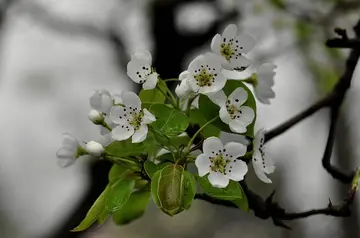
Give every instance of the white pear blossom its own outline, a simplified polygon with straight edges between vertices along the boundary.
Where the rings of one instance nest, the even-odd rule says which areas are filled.
[[[136,53],[132,55],[131,60],[127,65],[127,75],[135,82],[139,84],[142,84],[143,89],[148,90],[155,88],[156,85],[158,81],[158,75],[154,70],[152,67],[152,57],[149,51],[145,50],[140,50],[136,52]]]
[[[139,97],[135,93],[131,92],[123,92],[121,96],[122,101],[125,106],[115,106],[111,108],[110,115],[110,119],[115,123],[119,125],[112,130],[112,138],[119,141],[128,139],[128,138],[132,137],[132,143],[137,143],[141,142],[145,140],[148,132],[148,125],[156,120],[155,116],[150,113],[147,109],[141,109],[141,102]]]
[[[274,84],[274,78],[275,74],[274,70],[276,67],[276,65],[272,63],[265,63],[261,65],[260,65],[257,71],[257,79],[254,86],[254,90],[256,98],[261,102],[265,104],[270,104],[270,103],[269,99],[274,98],[275,94],[272,88]]]
[[[220,118],[224,123],[229,124],[230,130],[237,133],[245,133],[247,130],[247,126],[251,124],[254,120],[255,116],[254,110],[250,107],[246,106],[242,106],[246,101],[248,97],[247,91],[244,88],[240,87],[234,90],[228,97],[225,94],[222,90],[216,93],[208,95],[211,101],[220,106],[219,114]]]
[[[203,94],[213,93],[219,91],[225,86],[226,80],[225,76],[222,73],[221,59],[216,55],[212,53],[207,53],[197,57],[190,63],[188,68],[187,73],[184,73],[187,77],[186,81],[193,92]]]
[[[103,155],[105,150],[104,149],[103,145],[101,143],[94,141],[89,141],[86,145],[85,147],[88,153],[93,156],[98,157],[102,156]]]
[[[211,184],[215,187],[221,188],[225,188],[229,184],[229,180],[240,181],[244,179],[244,177],[248,170],[247,164],[243,161],[237,158],[245,155],[246,151],[246,146],[242,144],[233,142],[226,143],[224,147],[219,138],[215,137],[209,137],[204,141],[203,146],[203,153],[198,156],[195,161],[195,164],[198,170],[199,176],[204,176],[209,173],[208,178]]]
[[[175,91],[176,95],[180,98],[183,99],[188,98],[193,95],[195,94],[192,90],[189,83],[189,76],[190,72],[188,71],[184,71],[179,75],[179,79],[181,82],[180,84],[176,86]]]
[[[64,138],[62,143],[62,147],[56,152],[56,155],[58,159],[58,165],[61,167],[67,167],[75,163],[75,160],[81,156],[89,153],[81,146],[80,145],[79,141],[73,136],[67,133],[63,133]]]
[[[113,105],[113,99],[111,95],[108,90],[102,89],[100,90],[96,90],[92,96],[90,98],[90,104],[92,109],[96,110],[106,116],[108,115]]]
[[[222,35],[218,34],[213,37],[211,44],[211,48],[214,53],[222,56],[223,60],[223,67],[228,70],[232,70],[241,71],[245,70],[251,63],[251,61],[243,55],[247,53],[253,49],[255,45],[255,41],[254,38],[247,34],[237,35],[237,26],[234,24],[229,24],[225,29]]]
[[[255,138],[253,142],[253,147],[254,151],[252,159],[252,163],[254,168],[255,173],[260,180],[266,183],[272,183],[272,182],[266,175],[266,174],[270,174],[274,172],[275,171],[275,167],[273,161],[267,156],[266,155],[264,149],[265,149],[264,144],[264,130],[262,129],[256,133]]]

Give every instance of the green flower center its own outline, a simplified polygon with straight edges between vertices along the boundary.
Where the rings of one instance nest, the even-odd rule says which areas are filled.
[[[139,113],[134,113],[132,118],[130,122],[128,123],[136,130],[138,130],[140,128],[144,114],[141,110]]]
[[[231,160],[223,158],[222,154],[220,154],[215,157],[210,158],[211,164],[210,166],[211,170],[211,171],[218,172],[223,173],[221,174],[226,174],[225,170],[227,165],[231,162],[229,161]]]
[[[208,86],[210,87],[214,81],[214,74],[208,73],[206,69],[203,68],[200,72],[200,73],[194,76],[195,80],[197,81],[197,85],[201,87]]]
[[[232,44],[230,43],[222,43],[221,46],[221,54],[229,61],[235,53],[232,47]]]

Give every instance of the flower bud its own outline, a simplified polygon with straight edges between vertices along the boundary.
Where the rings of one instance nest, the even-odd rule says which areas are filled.
[[[86,145],[86,149],[90,155],[98,157],[102,156],[104,153],[104,148],[100,143],[93,141],[89,141]]]
[[[104,118],[101,114],[101,113],[94,109],[93,109],[89,112],[88,117],[93,123],[97,125],[101,125],[103,123],[104,119]]]

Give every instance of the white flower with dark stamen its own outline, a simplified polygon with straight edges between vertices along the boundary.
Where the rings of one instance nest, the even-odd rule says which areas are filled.
[[[149,124],[155,121],[155,116],[150,113],[147,109],[141,109],[141,102],[139,97],[135,93],[131,92],[123,92],[121,96],[122,101],[125,106],[115,106],[111,108],[110,115],[110,119],[115,123],[119,125],[112,130],[112,139],[120,141],[125,140],[132,137],[132,143],[137,143],[141,142],[145,140],[148,132],[148,128],[147,124]]]
[[[181,82],[180,84],[176,86],[175,92],[178,97],[182,99],[188,98],[194,94],[191,88],[190,89],[189,80],[189,71],[184,71],[179,75],[179,79]]]
[[[233,70],[242,71],[246,69],[251,63],[251,61],[243,55],[254,49],[255,43],[254,38],[247,34],[237,35],[237,27],[233,24],[229,24],[225,29],[222,35],[218,34],[213,37],[211,44],[211,48],[214,53],[220,55],[224,60],[223,67],[228,70]]]
[[[274,84],[274,80],[275,72],[274,70],[277,66],[272,63],[265,63],[261,65],[260,65],[257,71],[257,79],[254,86],[254,90],[256,98],[261,102],[265,104],[270,104],[269,98],[270,99],[275,97],[275,93],[272,88]]]
[[[62,147],[56,152],[56,155],[58,159],[58,165],[61,167],[67,167],[75,163],[75,160],[81,156],[89,153],[81,146],[80,145],[79,141],[73,136],[67,133],[66,133],[62,135],[64,136],[64,138],[62,143]]]
[[[246,101],[248,97],[247,91],[243,88],[239,87],[232,92],[228,97],[225,94],[222,90],[216,93],[208,95],[211,101],[220,106],[219,114],[220,118],[224,123],[229,124],[230,130],[237,133],[245,133],[247,130],[247,126],[251,124],[254,120],[255,116],[254,110],[250,107],[246,106],[242,106]]]
[[[253,152],[252,162],[254,169],[255,173],[260,180],[266,183],[272,183],[272,182],[266,175],[266,174],[270,174],[274,172],[275,168],[273,161],[265,154],[264,139],[264,130],[262,129],[256,133],[255,138],[253,142],[254,154]]]
[[[203,153],[198,156],[195,161],[195,166],[196,164],[200,177],[204,176],[209,173],[208,178],[211,184],[215,187],[221,188],[225,188],[229,184],[229,180],[240,181],[244,179],[244,177],[248,170],[247,164],[238,158],[245,155],[246,151],[246,146],[242,144],[233,142],[226,143],[224,147],[219,138],[215,137],[209,137],[204,141],[203,146]]]
[[[112,109],[113,103],[113,99],[108,90],[103,89],[101,90],[96,90],[92,96],[90,98],[90,102],[91,108],[96,110],[101,113],[105,116],[109,114],[111,107]]]
[[[135,82],[139,84],[142,84],[143,89],[148,90],[155,88],[158,81],[158,75],[154,70],[152,67],[152,57],[149,51],[145,50],[141,50],[136,52],[136,53],[132,55],[131,60],[127,65],[127,75]]]
[[[86,149],[90,155],[97,157],[99,157],[103,155],[104,153],[104,148],[102,144],[98,142],[94,141],[88,141],[90,142],[86,143]]]
[[[189,85],[193,92],[202,94],[206,94],[216,92],[222,89],[225,85],[226,79],[222,73],[221,59],[216,55],[211,53],[204,54],[206,55],[201,55],[196,58],[189,64],[187,81]]]

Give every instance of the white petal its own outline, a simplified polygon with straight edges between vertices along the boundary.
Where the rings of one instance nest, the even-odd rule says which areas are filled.
[[[208,71],[212,73],[220,73],[220,72],[222,68],[221,64],[222,62],[222,57],[213,53],[209,52],[205,54],[204,55],[204,61],[206,67],[204,68]]]
[[[205,64],[204,57],[203,55],[200,55],[196,57],[189,65],[188,70],[191,74],[195,74],[199,72],[197,71],[202,67],[200,66]]]
[[[101,98],[102,98],[101,94],[97,91],[90,97],[90,104],[91,108],[95,109],[99,111],[100,111],[101,107]]]
[[[73,150],[73,149],[65,147],[62,147],[56,152],[56,156],[60,159],[74,159],[74,154],[75,156],[76,151]]]
[[[257,74],[262,74],[266,75],[271,74],[269,75],[275,74],[274,70],[278,67],[276,65],[270,62],[268,62],[261,64],[258,68],[257,72],[259,73]]]
[[[220,73],[215,77],[215,80],[210,87],[206,86],[204,87],[200,87],[199,92],[199,93],[204,94],[213,93],[223,89],[226,83],[226,78],[222,75],[224,74]]]
[[[229,178],[223,174],[221,173],[211,171],[208,177],[210,183],[215,187],[220,188],[224,188],[228,186],[229,182]]]
[[[197,82],[193,76],[191,75],[189,75],[187,82],[187,83],[193,92],[198,92],[200,88],[197,84]]]
[[[145,140],[148,132],[148,128],[147,125],[143,124],[142,124],[138,130],[136,130],[132,137],[132,143],[139,143]]]
[[[145,124],[149,124],[155,121],[156,121],[156,119],[154,115],[150,113],[147,109],[143,109],[144,114],[143,121],[141,121]]]
[[[218,34],[214,36],[211,43],[211,49],[214,53],[219,54],[220,54],[221,47],[221,43],[222,37],[221,38],[220,34]]]
[[[244,177],[248,171],[248,169],[247,165],[244,161],[240,160],[235,160],[235,162],[233,161],[228,164],[226,168],[227,174],[230,179],[236,181],[240,181],[244,179]]]
[[[182,81],[181,81],[180,85],[177,85],[175,89],[175,92],[178,97],[183,99],[184,98],[188,97],[189,95],[192,91],[189,87],[187,81],[186,83],[187,79],[186,79]]]
[[[112,132],[112,138],[115,140],[120,141],[125,140],[131,137],[134,133],[134,128],[130,126],[129,125],[127,129],[126,126],[122,125],[119,125],[119,126],[113,129]]]
[[[254,151],[259,150],[260,146],[263,144],[265,131],[262,127],[261,129],[260,129],[256,132],[255,137],[253,141],[253,145]]]
[[[198,170],[199,176],[203,176],[210,172],[210,169],[211,163],[209,159],[209,156],[204,155],[206,154],[201,154],[196,158],[195,163],[195,164]]]
[[[235,39],[235,44],[239,44],[238,45],[238,47],[239,53],[247,53],[253,49],[255,45],[255,39],[251,36],[247,34],[244,34],[237,36]],[[236,42],[237,40],[239,42],[237,43]]]
[[[148,65],[151,65],[152,61],[152,57],[150,52],[147,50],[140,50],[136,51],[131,57],[131,60],[142,60],[148,63]]]
[[[126,119],[124,109],[126,109],[120,106],[113,106],[110,111],[109,117],[111,121],[117,124],[122,124],[126,123]]]
[[[121,96],[123,103],[126,107],[132,106],[133,107],[139,109],[141,109],[141,102],[139,97],[133,92],[123,92]]]
[[[135,61],[130,61],[127,65],[127,74],[134,82],[139,83],[144,83],[146,79],[147,75],[149,75],[151,72],[151,67],[146,61],[142,60],[133,60]]]
[[[265,89],[258,87],[256,87],[254,91],[255,95],[257,100],[264,104],[270,104],[270,100],[268,99],[271,99],[275,97],[275,93],[274,92],[271,88],[269,89]]]
[[[65,147],[73,149],[77,149],[78,145],[79,147],[79,143],[78,141],[75,137],[68,133],[64,133],[63,136],[63,143],[62,143]]]
[[[102,136],[97,140],[101,145],[106,146],[112,143],[113,141],[112,137],[112,133],[110,132],[108,132],[108,133]]]
[[[222,38],[227,40],[225,41],[228,42],[229,42],[229,40],[235,37],[237,33],[237,26],[234,24],[229,24],[224,30],[223,35],[222,33]]]
[[[157,73],[153,73],[151,74],[147,77],[146,81],[143,85],[143,89],[146,90],[154,89],[156,87],[158,80],[158,75]]]
[[[222,62],[222,67],[227,70],[231,71],[234,70],[234,69],[231,63],[224,58],[224,60]]]
[[[96,90],[94,94],[90,97],[90,104],[92,108],[97,110],[98,111],[103,113],[108,114],[113,104],[113,101],[109,91],[108,91],[104,89],[100,89],[102,90]]]
[[[230,143],[225,144],[224,149],[226,150],[224,154],[226,154],[230,156],[235,159],[236,158],[244,156],[247,150],[247,147],[244,145],[240,143],[232,142],[228,142]],[[226,157],[228,157],[227,155]]]
[[[181,72],[179,76],[179,80],[182,81],[182,80],[187,79],[188,76],[190,72],[186,70],[186,71]]]
[[[226,108],[226,106],[222,106],[219,112],[220,119],[225,123],[228,124],[232,121],[231,117]]]
[[[248,98],[248,94],[246,90],[244,88],[240,87],[238,87],[229,95],[228,100],[230,100],[230,104],[234,105],[236,108],[240,108],[241,105],[245,103]]]
[[[227,98],[223,90],[220,90],[220,91],[213,93],[211,93],[207,94],[207,95],[212,102],[217,105],[221,107],[224,106]]]
[[[245,125],[242,121],[238,120],[232,120],[229,124],[230,130],[237,133],[245,133],[247,130],[247,125]]]
[[[264,156],[265,166],[264,172],[267,174],[270,174],[274,172],[275,170],[275,166],[273,160],[265,154]]]
[[[221,153],[223,149],[223,145],[220,139],[216,137],[210,137],[206,139],[205,140],[203,143],[203,150],[204,154],[211,156],[213,156],[217,153]]]
[[[259,151],[255,151],[253,157],[252,162],[254,169],[254,171],[258,178],[262,181],[266,183],[272,183],[272,182],[265,174],[265,170],[264,172],[265,167],[263,163],[263,160],[261,155]]]
[[[62,158],[64,159],[58,159],[57,163],[59,167],[64,168],[68,167],[76,162],[76,160],[72,159],[68,159]]]
[[[239,119],[241,121],[247,126],[252,123],[255,117],[255,115],[254,110],[250,107],[246,106],[242,106],[238,109],[241,111],[241,115]]]
[[[240,72],[245,70],[246,69],[251,65],[251,61],[249,59],[242,55],[241,55],[235,58],[233,57],[230,59],[230,63],[233,70],[240,71]]]

